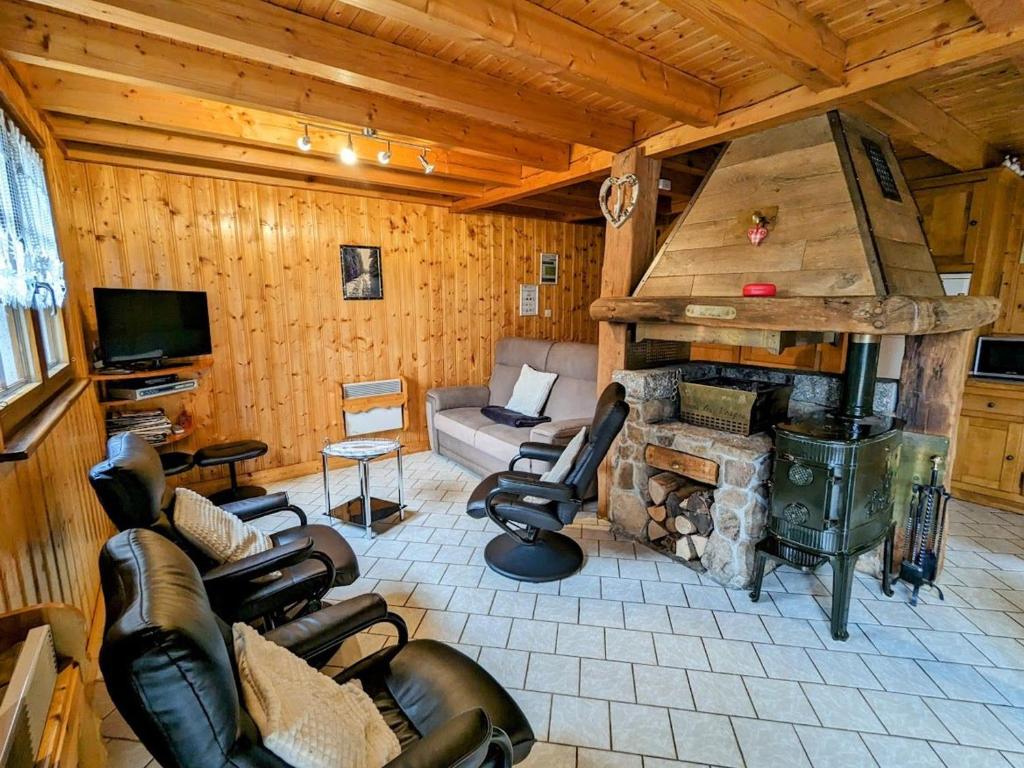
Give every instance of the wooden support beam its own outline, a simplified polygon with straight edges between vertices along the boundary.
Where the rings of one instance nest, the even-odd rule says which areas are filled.
[[[159,89],[122,83],[73,73],[14,63],[18,74],[25,84],[34,106],[48,112],[100,120],[297,153],[296,142],[303,132],[300,122],[290,116],[201,99]],[[517,185],[521,178],[522,166],[514,162],[433,147],[429,158],[436,167],[434,175],[490,184]],[[314,145],[309,155],[335,159],[345,139],[342,135],[314,127],[308,131]],[[390,169],[420,172],[419,149],[393,143]],[[359,156],[370,160],[384,144],[357,136],[352,140]],[[338,126],[339,129],[359,130],[352,126]]]
[[[218,163],[213,158],[202,161],[173,156],[168,157],[113,148],[67,142],[66,147],[66,156],[69,161],[100,164],[218,179],[224,179],[264,185],[346,194],[377,199],[394,200],[419,204],[449,207],[452,197],[410,191],[372,188],[314,175],[304,175],[286,172],[249,170],[232,168]]]
[[[497,188],[477,197],[458,201],[452,206],[452,210],[458,212],[470,212],[512,202],[541,193],[558,189],[591,179],[599,178],[608,174],[614,154],[602,151],[594,151],[573,160],[566,171],[544,171],[525,177],[518,186],[509,188]]]
[[[980,169],[999,164],[1000,157],[995,149],[948,114],[913,89],[891,93],[881,93],[866,100],[863,105],[853,105],[848,108],[874,126],[894,138],[908,143],[961,171]]]
[[[15,0],[0,3],[0,47],[14,60],[136,84],[154,86],[199,97],[318,120],[367,126],[444,145],[511,159],[534,167],[562,170],[568,167],[569,145],[519,133],[454,114],[426,109],[389,97],[372,94],[340,84],[227,57],[218,53],[193,48],[98,22],[64,15]]]
[[[519,132],[612,150],[621,150],[634,142],[632,121],[592,111],[558,98],[425,55],[404,47],[259,0],[33,0],[39,4],[249,60],[400,99],[422,107],[453,112]]]
[[[283,152],[161,132],[147,129],[53,115],[50,121],[56,135],[61,140],[199,160],[213,159],[222,164],[336,179],[351,182],[452,195],[464,195],[469,190],[480,190],[480,185],[424,174],[388,170],[373,164],[363,163],[348,167],[338,161],[307,156],[297,152]]]
[[[719,89],[607,38],[527,0],[489,0],[485,3],[462,0],[346,0],[346,4],[367,10],[503,58],[513,58],[540,72],[688,124],[709,125],[715,122],[718,109]]]
[[[657,188],[661,161],[644,156],[642,149],[634,148],[616,155],[612,168],[612,174],[619,177],[634,173],[638,180],[638,195],[633,214],[619,228],[607,223],[601,277],[601,297],[610,297],[630,295],[653,259],[656,238]],[[599,325],[598,344],[597,395],[611,382],[614,371],[625,368],[629,329],[624,325],[603,323]],[[607,515],[611,478],[611,459],[615,450],[613,446],[601,468],[598,484],[599,498],[599,514]]]
[[[814,91],[818,91],[843,84],[846,52],[845,42],[822,21],[788,0],[661,0],[662,4],[695,21],[708,30]]]
[[[996,32],[1003,31],[1024,24],[1024,0],[967,0],[968,4],[989,30]]]

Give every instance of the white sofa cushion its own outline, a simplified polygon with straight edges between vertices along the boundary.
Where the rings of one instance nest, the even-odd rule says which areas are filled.
[[[401,753],[400,743],[358,681],[339,684],[284,648],[262,637],[252,627],[237,622],[233,627],[233,641],[244,705],[259,730],[264,746],[288,764],[297,768],[380,768]]]
[[[480,407],[467,407],[445,410],[434,415],[434,429],[449,435],[469,445],[473,445],[476,434],[478,430],[495,423],[482,414]]]
[[[207,498],[186,488],[176,488],[173,521],[176,530],[207,556],[221,564],[233,562],[273,549],[274,544],[271,538],[264,532],[216,506]],[[279,572],[274,572],[261,578],[264,582],[281,577]]]
[[[527,364],[524,364],[509,400],[505,407],[509,410],[529,416],[539,416],[543,410],[547,400],[558,374],[535,370]]]

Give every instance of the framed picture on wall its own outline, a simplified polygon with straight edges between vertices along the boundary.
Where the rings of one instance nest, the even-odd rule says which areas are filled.
[[[559,255],[556,253],[546,253],[542,252],[540,255],[540,284],[558,284]]]
[[[380,247],[353,245],[341,245],[340,251],[343,291],[343,300],[379,300],[383,298],[382,276]]]

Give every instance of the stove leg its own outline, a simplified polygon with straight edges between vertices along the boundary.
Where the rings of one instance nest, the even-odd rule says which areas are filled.
[[[849,609],[856,561],[857,557],[839,556],[832,559],[833,580],[831,620],[831,632],[833,639],[842,641],[848,639],[849,635],[847,628]]]
[[[750,599],[754,602],[759,601],[766,564],[766,555],[758,550],[755,555],[754,578],[750,595]]]
[[[893,568],[894,546],[895,523],[890,526],[889,531],[884,542],[882,572],[882,591],[886,596],[891,597],[895,594],[891,586],[891,577]]]

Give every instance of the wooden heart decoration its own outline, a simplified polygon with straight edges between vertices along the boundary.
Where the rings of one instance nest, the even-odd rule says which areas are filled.
[[[599,205],[604,216],[614,227],[619,228],[629,219],[635,208],[639,193],[639,180],[635,174],[628,174],[621,177],[610,176],[603,182],[599,192]]]

